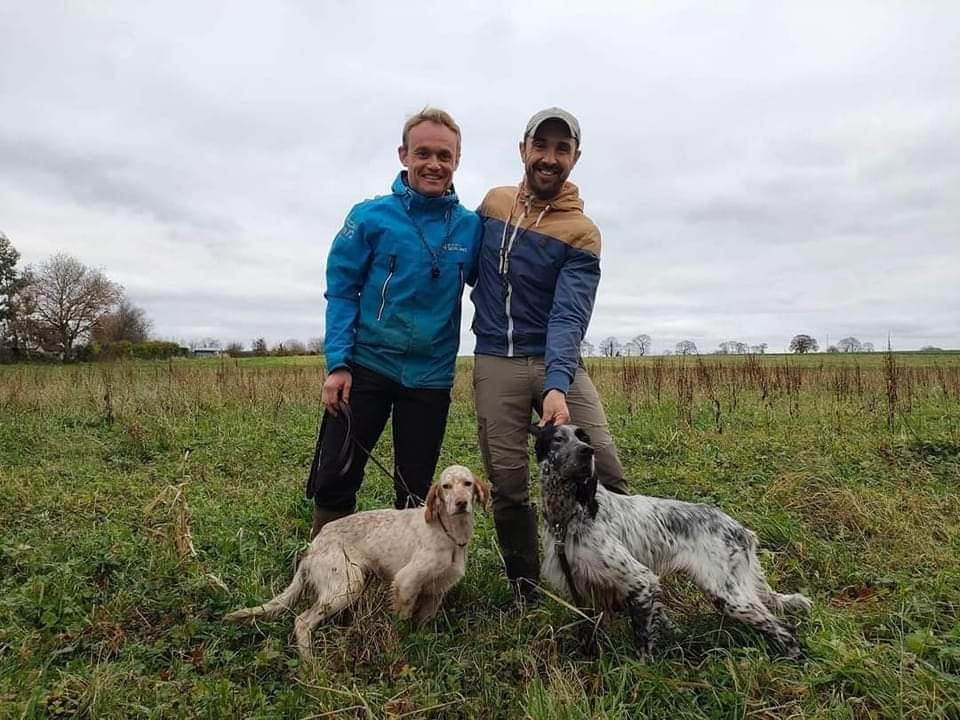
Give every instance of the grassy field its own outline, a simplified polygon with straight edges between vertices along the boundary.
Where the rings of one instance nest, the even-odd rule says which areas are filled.
[[[480,517],[464,581],[452,592],[434,626],[421,630],[391,620],[381,589],[374,589],[350,622],[325,625],[316,634],[319,670],[302,669],[290,644],[291,616],[253,626],[225,625],[223,613],[264,599],[286,584],[308,531],[310,507],[302,491],[318,418],[322,365],[312,359],[147,362],[115,365],[0,367],[0,717],[420,718],[960,718],[960,354],[878,354],[846,356],[618,360],[587,363],[603,397],[633,491],[718,504],[757,532],[765,548],[762,561],[776,589],[808,593],[817,607],[800,629],[807,656],[800,663],[771,659],[760,636],[721,618],[684,580],[666,583],[666,601],[683,634],[652,661],[635,658],[622,620],[609,624],[599,660],[577,657],[570,611],[552,601],[523,614],[512,608],[489,516]],[[461,363],[441,464],[462,463],[479,470],[468,359]],[[372,467],[360,501],[363,509],[390,505],[390,483]],[[389,436],[377,451],[389,458]]]

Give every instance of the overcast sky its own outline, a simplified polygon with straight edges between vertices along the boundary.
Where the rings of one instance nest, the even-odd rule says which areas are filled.
[[[308,338],[322,333],[325,257],[351,205],[387,190],[399,166],[395,152],[404,118],[428,102],[451,110],[463,128],[464,150],[455,183],[464,205],[476,207],[488,187],[519,182],[521,169],[516,146],[528,116],[544,106],[561,105],[580,117],[584,154],[572,176],[603,235],[603,274],[589,339],[649,333],[657,351],[689,337],[704,353],[728,338],[783,349],[795,333],[811,333],[823,343],[851,335],[884,347],[889,332],[894,348],[960,347],[960,2],[593,2],[577,4],[505,2],[104,3],[24,1],[0,3],[0,226],[29,264],[62,250],[107,272],[153,320],[157,336],[183,340],[212,336],[224,340]],[[472,352],[467,301],[461,352]]]

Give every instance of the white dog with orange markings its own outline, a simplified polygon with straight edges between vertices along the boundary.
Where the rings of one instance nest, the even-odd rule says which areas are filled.
[[[303,597],[312,598],[312,605],[295,619],[295,634],[300,655],[306,661],[311,660],[312,630],[322,621],[353,605],[359,599],[370,576],[375,575],[390,583],[393,606],[400,618],[423,623],[435,616],[445,594],[464,576],[467,546],[473,534],[473,511],[475,498],[484,506],[489,500],[489,487],[464,466],[455,465],[446,468],[430,489],[423,508],[374,510],[354,514],[327,524],[313,540],[301,560],[291,583],[284,591],[263,605],[239,610],[224,616],[227,621],[240,621],[260,617],[270,617],[291,609]]]

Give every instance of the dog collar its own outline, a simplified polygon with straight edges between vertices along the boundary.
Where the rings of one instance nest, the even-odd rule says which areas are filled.
[[[462,548],[466,547],[469,542],[469,540],[460,544],[449,531],[446,526],[440,513],[437,513],[437,517],[444,532],[447,536],[457,547]]]

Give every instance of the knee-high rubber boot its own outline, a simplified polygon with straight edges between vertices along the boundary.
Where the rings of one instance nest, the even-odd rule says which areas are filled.
[[[535,509],[528,505],[502,509],[494,513],[495,526],[504,561],[507,578],[520,597],[527,601],[535,601],[538,596],[536,585],[539,581],[539,562],[537,516]]]
[[[353,510],[345,511],[334,511],[324,509],[314,506],[313,515],[313,523],[310,538],[312,541],[325,525],[348,515],[352,514]]]

